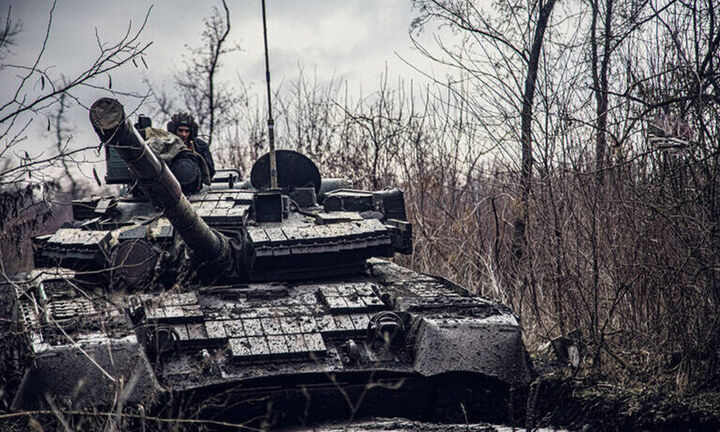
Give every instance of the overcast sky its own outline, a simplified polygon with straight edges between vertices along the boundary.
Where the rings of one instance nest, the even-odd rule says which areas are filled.
[[[323,80],[331,78],[347,80],[350,90],[367,94],[377,87],[381,73],[387,69],[390,79],[399,76],[417,81],[423,78],[399,58],[404,58],[428,70],[430,63],[412,50],[408,30],[414,15],[411,0],[266,0],[271,70],[274,86],[295,77],[299,66]],[[118,41],[131,23],[136,30],[151,7],[150,17],[140,39],[153,44],[146,53],[147,69],[130,67],[112,74],[113,90],[143,91],[143,76],[155,85],[172,91],[172,76],[182,65],[182,55],[188,53],[187,46],[198,46],[204,18],[211,16],[213,6],[220,6],[220,1],[155,1],[59,0],[54,11],[48,44],[39,66],[54,77],[69,76],[85,69],[98,52],[95,31],[104,42]],[[264,82],[261,9],[260,0],[228,0],[231,17],[230,42],[238,44],[242,50],[225,56],[221,79],[230,81],[238,77],[260,89]],[[0,0],[0,16],[5,17],[10,6],[12,19],[22,23],[22,30],[10,54],[0,63],[31,66],[40,49],[47,26],[52,0]],[[80,146],[98,139],[91,133],[86,111],[76,106],[70,113],[74,144]],[[41,152],[53,138],[48,137],[46,117],[36,117],[27,132],[26,148]],[[5,66],[0,71],[0,102],[10,101],[18,82],[18,70]],[[89,89],[76,93],[87,107],[103,93]],[[39,90],[40,82],[29,82],[30,89]]]

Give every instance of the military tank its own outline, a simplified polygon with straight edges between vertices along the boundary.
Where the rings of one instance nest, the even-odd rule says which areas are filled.
[[[531,372],[517,319],[506,306],[474,295],[446,279],[409,270],[388,260],[396,253],[412,253],[412,228],[406,217],[403,193],[397,189],[369,191],[351,189],[342,179],[322,179],[313,161],[299,153],[278,149],[276,163],[278,188],[270,189],[268,154],[257,160],[247,182],[234,170],[219,171],[211,185],[185,195],[170,166],[131,123],[119,101],[103,97],[92,106],[89,119],[106,149],[109,182],[128,182],[129,191],[119,196],[94,197],[73,201],[73,225],[33,239],[36,270],[0,284],[0,294],[14,303],[14,324],[24,329],[24,373],[11,408],[24,410],[58,406],[86,411],[133,412],[134,418],[191,419],[210,426],[236,424],[264,427],[379,417],[399,417],[432,422],[507,421],[520,407],[516,397],[529,381]]]

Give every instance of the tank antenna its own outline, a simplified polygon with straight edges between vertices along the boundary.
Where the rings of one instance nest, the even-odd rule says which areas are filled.
[[[268,120],[267,120],[269,144],[269,158],[270,180],[270,185],[271,189],[278,189],[277,174],[277,166],[275,150],[274,135],[274,122],[272,114],[270,77],[269,61],[267,35],[266,15],[265,0],[261,0],[262,6],[263,33],[264,41],[266,79],[268,110]]]

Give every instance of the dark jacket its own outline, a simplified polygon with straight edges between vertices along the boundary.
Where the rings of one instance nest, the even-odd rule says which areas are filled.
[[[209,146],[205,141],[199,138],[193,138],[194,145],[194,149],[205,161],[207,165],[211,179],[215,173],[215,169],[213,160],[212,155],[210,151]]]

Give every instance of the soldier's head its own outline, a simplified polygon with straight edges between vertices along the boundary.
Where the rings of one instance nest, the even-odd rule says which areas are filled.
[[[189,140],[197,136],[198,126],[193,117],[188,113],[184,112],[180,112],[173,115],[167,125],[167,130],[175,134],[181,138],[185,144],[189,144]]]

